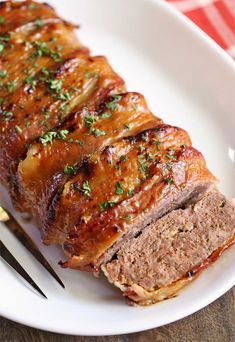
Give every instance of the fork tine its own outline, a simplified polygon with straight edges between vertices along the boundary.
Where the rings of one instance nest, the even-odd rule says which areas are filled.
[[[52,276],[61,286],[62,288],[66,288],[65,287],[63,283],[57,274],[46,259],[42,254],[34,242],[31,238],[24,230],[11,214],[4,208],[3,209],[9,217],[9,220],[7,221],[2,222],[18,239],[26,248],[38,261]]]
[[[47,299],[46,295],[43,292],[29,275],[25,270],[19,263],[7,248],[0,239],[0,255],[3,260],[10,266],[26,281],[40,294],[45,298]]]

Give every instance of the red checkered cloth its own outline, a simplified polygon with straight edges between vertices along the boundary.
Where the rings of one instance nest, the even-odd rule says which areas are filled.
[[[235,0],[166,0],[170,3],[192,20],[195,23],[210,36],[224,49],[235,59]]]

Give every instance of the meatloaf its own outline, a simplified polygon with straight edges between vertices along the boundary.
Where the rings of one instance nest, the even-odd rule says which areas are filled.
[[[229,201],[218,191],[214,189],[203,196],[203,198],[197,202],[186,206],[186,208],[175,210],[151,224],[140,234],[126,242],[124,242],[118,251],[112,258],[113,259],[101,267],[110,282],[121,289],[125,295],[132,301],[143,305],[147,305],[174,296],[178,290],[192,280],[196,275],[219,255],[226,246],[232,243],[235,238],[235,204]]]
[[[45,244],[60,244],[68,258],[60,263],[64,267],[97,272],[102,269],[112,283],[118,285],[131,300],[143,304],[151,303],[172,294],[193,278],[195,268],[202,268],[209,263],[211,253],[220,254],[231,243],[234,232],[234,209],[223,196],[214,190],[217,180],[207,167],[204,157],[193,147],[187,132],[180,128],[169,125],[153,114],[141,94],[127,91],[123,80],[113,69],[104,56],[91,56],[89,50],[76,37],[75,26],[61,19],[51,6],[31,1],[0,1],[0,182],[7,188],[16,209],[34,216]]]

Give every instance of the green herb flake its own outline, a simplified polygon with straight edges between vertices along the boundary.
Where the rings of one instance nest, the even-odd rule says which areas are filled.
[[[52,143],[53,139],[55,139],[57,136],[57,132],[53,131],[50,131],[46,133],[39,138],[40,143],[44,146],[46,146],[48,143]]]
[[[28,5],[28,8],[32,10],[33,10],[37,8],[37,5],[34,3],[32,3]]]
[[[107,108],[113,111],[116,110],[117,106],[117,102],[121,99],[121,96],[119,95],[115,95],[117,96],[114,96],[112,101],[106,104],[106,108]]]
[[[123,162],[129,159],[128,158],[126,155],[122,155],[119,160],[121,161],[119,162]]]
[[[73,143],[73,138],[72,137],[67,140],[69,143]]]
[[[142,133],[141,135],[141,139],[145,142],[149,141],[148,140],[148,138],[146,134],[146,133]]]
[[[64,173],[68,175],[74,175],[76,173],[77,165],[66,165],[64,168]]]
[[[66,140],[66,137],[69,132],[68,130],[60,130],[57,134],[57,138],[61,140]]]
[[[125,192],[124,191],[120,182],[116,182],[115,185],[115,192],[117,195],[121,195]]]
[[[84,117],[84,123],[87,128],[91,128],[93,124],[95,121],[95,120],[94,116],[90,115],[88,115]]]
[[[15,127],[15,131],[17,134],[21,134],[22,133],[22,129],[17,125]]]
[[[8,42],[10,39],[10,34],[6,34],[2,36],[0,36],[0,41],[3,42]]]
[[[91,194],[91,189],[88,181],[84,181],[82,185],[79,190],[85,195],[88,196],[92,195]]]
[[[5,117],[6,120],[9,120],[13,115],[14,114],[10,111],[4,111],[0,114]]]
[[[106,132],[98,129],[92,128],[90,130],[90,134],[92,134],[96,136],[97,137],[103,136],[106,135]]]
[[[45,24],[43,20],[39,18],[40,19],[36,19],[34,22],[35,25],[39,28],[43,26],[45,25],[43,24]]]
[[[131,219],[131,215],[126,215],[124,219],[127,221],[130,221]]]
[[[145,149],[145,147],[141,145],[138,147],[138,148],[140,152],[143,152]]]
[[[25,79],[25,83],[31,86],[31,88],[35,90],[37,85],[37,79],[36,81],[33,77],[29,76],[26,78]]]
[[[115,202],[111,201],[107,201],[99,203],[99,207],[101,211],[103,211],[108,208],[113,208],[115,204]]]
[[[131,128],[130,124],[125,124],[124,127],[125,129],[129,130]]]
[[[155,145],[159,146],[161,143],[159,140],[153,139],[153,141],[152,141],[154,145]]]
[[[0,16],[0,25],[3,25],[5,21],[5,18],[2,16]]]
[[[132,189],[128,189],[127,193],[129,197],[130,196],[133,196],[134,194],[134,190]]]
[[[81,146],[85,145],[84,144],[84,141],[76,139],[75,142],[75,143],[80,145]]]
[[[0,73],[0,78],[6,78],[7,76],[7,72],[5,70],[1,70]]]
[[[2,53],[4,49],[4,44],[0,43],[0,53]]]
[[[84,75],[87,79],[93,78],[98,79],[99,77],[99,75],[98,74],[94,72],[86,71]]]
[[[13,92],[16,86],[15,82],[16,81],[13,80],[9,81],[6,85],[7,91],[11,93],[12,92]]]
[[[168,177],[163,180],[168,184],[173,184],[174,182],[174,180],[170,177]]]
[[[112,116],[111,113],[105,112],[101,115],[101,118],[106,119],[110,118]]]

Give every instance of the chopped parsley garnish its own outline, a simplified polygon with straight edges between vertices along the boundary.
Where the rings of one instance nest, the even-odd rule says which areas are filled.
[[[129,196],[133,196],[134,194],[134,190],[132,189],[128,189],[127,193]]]
[[[141,139],[146,142],[147,142],[148,139],[146,133],[142,133],[141,135]]]
[[[115,204],[115,202],[111,201],[107,201],[99,203],[99,207],[101,211],[103,211],[107,208],[113,208]]]
[[[91,195],[91,189],[88,181],[84,181],[82,185],[79,189],[84,195],[89,196]]]
[[[139,169],[141,169],[139,170],[143,173],[147,173],[149,169],[147,165],[143,164],[141,164]]]
[[[66,102],[71,100],[71,95],[67,92],[63,93],[60,93],[57,95],[56,96],[57,99],[64,101],[66,101]]]
[[[89,133],[95,135],[97,137],[102,136],[106,134],[105,131],[100,130],[92,127],[92,125],[93,125],[96,120],[97,122],[97,118],[93,117],[95,116],[90,115],[86,115],[84,118],[84,122],[85,126],[89,129]]]
[[[10,111],[4,111],[0,114],[5,117],[6,120],[9,120],[13,115],[14,114]]]
[[[125,123],[124,128],[129,130],[131,128],[130,124],[126,124]]]
[[[69,144],[70,143],[73,143],[73,138],[72,137],[68,139]]]
[[[120,182],[116,182],[115,185],[115,192],[117,195],[121,195],[125,192],[124,191]]]
[[[148,172],[149,169],[147,165],[144,163],[147,159],[147,157],[143,155],[139,155],[138,158],[138,160],[140,164],[140,169],[139,167],[140,172],[144,173]]]
[[[69,132],[68,130],[62,130],[57,133],[57,138],[62,140],[66,140],[66,137]]]
[[[131,215],[126,215],[124,219],[128,221],[131,220]]]
[[[84,145],[84,141],[80,140],[76,139],[78,140],[75,140],[75,143],[79,144],[80,146]]]
[[[0,78],[5,78],[7,76],[7,72],[5,70],[1,70],[0,73]]]
[[[4,44],[0,43],[0,53],[2,53],[4,49]]]
[[[15,88],[16,85],[14,80],[9,81],[6,85],[6,89],[7,87],[8,92],[13,92]]]
[[[3,42],[8,42],[10,39],[10,34],[5,34],[4,36],[0,36],[0,41]]]
[[[22,129],[17,125],[15,127],[15,131],[17,134],[21,134],[22,133]]]
[[[169,159],[176,159],[176,158],[174,154],[174,150],[170,150],[166,153],[166,157]]]
[[[6,19],[2,16],[0,16],[0,25],[4,24],[5,20]]]
[[[62,82],[61,80],[53,79],[48,79],[50,80],[46,80],[46,82],[47,86],[50,91],[55,91],[53,92],[59,93],[61,91],[62,87]]]
[[[44,22],[42,19],[36,19],[34,22],[37,27],[41,27],[44,26],[45,23]]]
[[[36,9],[37,7],[38,6],[34,3],[32,3],[28,5],[28,8],[31,9]]]
[[[115,95],[117,96],[114,96],[112,101],[106,104],[106,108],[107,108],[113,111],[117,108],[117,103],[121,98],[121,96],[119,95]]]
[[[91,128],[93,124],[95,121],[95,120],[94,116],[90,115],[86,115],[88,116],[85,116],[84,121],[84,123],[87,128]]]
[[[159,140],[153,139],[152,143],[153,141],[153,145],[154,144],[159,146],[161,143]]]
[[[173,184],[174,182],[174,180],[170,177],[168,177],[164,179],[167,184]]]
[[[111,113],[105,112],[101,115],[101,118],[106,119],[111,117],[112,116]]]
[[[53,131],[49,131],[51,132],[48,132],[43,135],[39,138],[40,143],[45,146],[49,143],[52,143],[53,139],[57,137],[57,132]]]
[[[119,160],[121,161],[119,162],[123,162],[129,159],[128,158],[126,155],[122,155]]]
[[[31,58],[35,58],[45,56],[49,56],[56,62],[62,61],[61,60],[61,56],[59,52],[57,51],[53,51],[51,50],[46,42],[37,42],[37,41],[33,43],[34,47],[36,48],[33,52],[31,56]]]
[[[145,147],[141,145],[138,147],[138,148],[140,152],[143,152],[145,149]]]
[[[76,173],[77,165],[66,165],[64,168],[64,173],[68,175],[74,175]]]
[[[68,130],[61,130],[57,132],[53,131],[50,131],[46,133],[39,138],[40,143],[45,146],[49,143],[53,143],[51,142],[56,138],[62,140],[66,140],[66,137],[69,132]]]
[[[96,80],[99,76],[97,73],[93,72],[86,71],[84,75],[86,78],[90,79],[91,78],[95,78]]]
[[[92,128],[90,130],[90,134],[92,134],[96,136],[96,137],[103,136],[107,133],[106,132],[98,129]]]
[[[34,79],[34,78],[30,76],[25,79],[25,83],[31,86],[32,89],[36,89],[37,82],[38,81]]]

